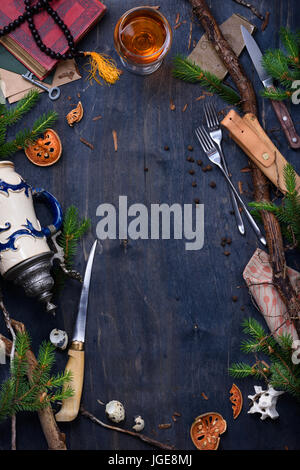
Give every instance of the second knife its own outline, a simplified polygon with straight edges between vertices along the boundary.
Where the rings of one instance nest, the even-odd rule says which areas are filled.
[[[270,88],[274,87],[273,79],[267,72],[264,68],[262,64],[262,60],[263,56],[261,51],[259,47],[254,39],[245,27],[241,26],[241,30],[245,44],[251,59],[260,78],[265,88]],[[300,149],[300,138],[297,133],[293,123],[292,119],[286,106],[282,101],[271,100],[274,110],[284,132],[291,148],[296,149]]]

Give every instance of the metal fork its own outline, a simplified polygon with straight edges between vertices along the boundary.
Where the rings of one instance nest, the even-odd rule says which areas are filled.
[[[195,130],[196,135],[201,145],[203,150],[206,154],[210,161],[217,166],[218,166],[227,180],[236,197],[240,203],[250,224],[256,235],[262,244],[266,247],[266,241],[255,221],[241,198],[233,184],[222,165],[220,152],[217,149],[213,141],[203,126]]]
[[[221,161],[224,169],[229,178],[229,173],[225,157],[223,153],[221,144],[222,140],[222,131],[218,117],[214,107],[212,103],[206,104],[205,102],[204,107],[204,111],[208,129],[211,138],[215,143],[221,157]],[[236,220],[237,226],[239,231],[243,236],[245,233],[245,229],[241,214],[238,205],[234,192],[229,188],[230,192],[231,200]]]

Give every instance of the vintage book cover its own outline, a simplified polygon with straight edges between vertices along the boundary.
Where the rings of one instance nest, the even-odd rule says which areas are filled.
[[[41,80],[56,66],[57,60],[49,57],[40,51],[32,37],[27,22],[8,35],[1,38],[0,42],[31,71]],[[106,11],[106,7],[98,0],[57,0],[51,4],[70,30],[76,43],[86,34],[103,15]],[[53,50],[62,54],[66,52],[68,48],[67,42],[61,29],[56,25],[51,17],[44,11],[34,16],[36,26],[44,43]],[[14,20],[24,12],[24,4],[23,0],[5,0],[5,2],[0,2],[0,27],[2,28],[6,25]]]

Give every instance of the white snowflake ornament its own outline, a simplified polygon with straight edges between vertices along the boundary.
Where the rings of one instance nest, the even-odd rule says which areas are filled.
[[[262,386],[254,386],[255,391],[255,395],[249,395],[248,398],[252,401],[253,405],[248,412],[248,414],[261,413],[261,420],[265,420],[268,417],[272,419],[275,419],[279,417],[276,407],[278,397],[286,392],[281,391],[276,391],[273,387],[269,385],[267,390],[262,390]]]

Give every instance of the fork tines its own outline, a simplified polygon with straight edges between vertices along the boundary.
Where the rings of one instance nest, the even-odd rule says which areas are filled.
[[[211,138],[206,130],[203,126],[199,126],[195,131],[197,137],[202,147],[204,152],[206,153],[217,150]]]
[[[204,111],[207,124],[207,125],[210,130],[214,130],[219,128],[220,126],[219,120],[214,106],[213,103],[209,102],[204,104]]]

